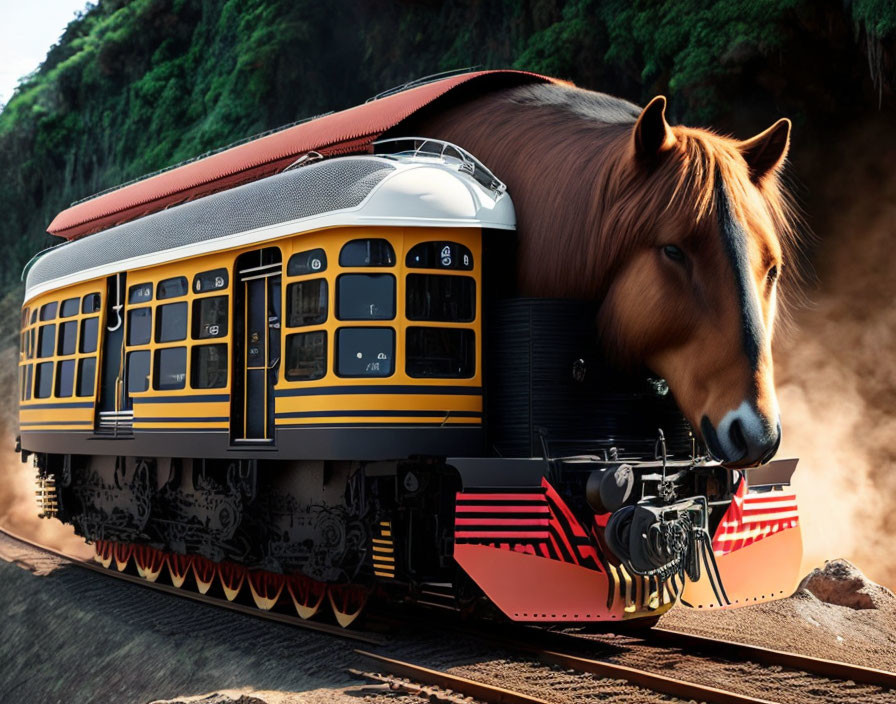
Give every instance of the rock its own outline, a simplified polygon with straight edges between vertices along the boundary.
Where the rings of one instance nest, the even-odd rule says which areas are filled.
[[[798,590],[805,590],[821,601],[858,610],[865,609],[877,609],[888,603],[892,604],[896,598],[890,590],[868,579],[856,566],[844,559],[827,560],[823,568],[816,568],[803,579]]]
[[[208,695],[194,696],[184,698],[178,698],[167,700],[156,700],[149,704],[267,704],[265,700],[244,694],[238,694],[234,697],[227,693],[216,693]]]

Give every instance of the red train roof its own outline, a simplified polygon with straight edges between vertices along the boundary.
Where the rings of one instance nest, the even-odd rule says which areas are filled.
[[[532,73],[516,71],[479,71],[454,76],[418,86],[339,112],[327,115],[259,138],[122,187],[113,191],[76,204],[59,213],[48,227],[49,233],[69,239],[75,239],[164,209],[168,206],[278,173],[310,150],[326,155],[368,152],[371,143],[386,131],[396,126],[419,110],[464,84],[481,83],[484,88],[497,89],[529,82],[554,81],[549,78]]]

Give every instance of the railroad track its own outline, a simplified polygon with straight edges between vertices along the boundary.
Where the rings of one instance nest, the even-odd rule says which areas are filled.
[[[656,672],[657,668],[637,667],[612,661],[618,654],[641,647],[655,647],[711,661],[723,660],[756,663],[811,675],[825,680],[877,688],[882,701],[896,701],[896,673],[734,642],[723,641],[661,629],[625,636],[626,645],[613,644],[597,634],[582,635],[511,624],[496,624],[464,626],[438,616],[430,611],[426,622],[438,630],[480,640],[548,667],[552,666],[626,682],[650,692],[691,700],[724,704],[775,704],[774,695],[757,696]],[[469,696],[481,701],[513,704],[551,701],[486,681],[406,661],[381,652],[364,649],[356,652],[373,665],[369,671],[353,670],[354,675],[375,681],[385,691],[400,691],[440,702],[468,701]],[[155,582],[149,582],[140,577],[69,557],[62,553],[36,544],[5,529],[0,530],[7,539],[44,552],[82,568],[152,589],[248,615],[381,647],[395,645],[396,641],[381,634],[345,629],[332,624],[305,620],[285,613],[269,611]],[[385,619],[401,626],[401,619]],[[786,701],[800,701],[799,697],[789,696]]]

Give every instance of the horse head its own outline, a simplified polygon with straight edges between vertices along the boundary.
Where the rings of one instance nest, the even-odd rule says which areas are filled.
[[[568,85],[531,85],[486,95],[429,115],[411,131],[455,142],[478,156],[506,183],[516,206],[518,229],[517,286],[522,295],[598,301],[597,329],[606,353],[620,366],[648,370],[664,378],[683,413],[716,458],[734,466],[750,466],[772,457],[780,441],[780,429],[772,366],[771,344],[785,245],[793,231],[787,199],[777,178],[789,146],[790,121],[781,120],[754,138],[741,142],[703,130],[669,125],[665,118],[665,98],[658,97],[642,110],[626,101]]]
[[[769,460],[778,448],[781,432],[774,382],[771,343],[776,313],[778,280],[783,264],[785,235],[789,232],[787,208],[778,184],[778,172],[788,151],[790,124],[785,118],[752,139],[740,142],[703,130],[670,126],[665,120],[665,98],[657,97],[642,111],[630,133],[627,151],[617,164],[615,193],[603,215],[620,226],[625,244],[617,251],[613,274],[608,280],[597,323],[605,344],[618,361],[641,363],[666,380],[680,408],[716,458],[732,466],[749,466]]]

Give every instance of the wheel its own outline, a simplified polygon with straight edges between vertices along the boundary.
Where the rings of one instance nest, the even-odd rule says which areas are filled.
[[[217,564],[217,573],[225,594],[228,601],[233,601],[239,593],[245,580],[247,573],[247,569],[243,566],[225,562]]]
[[[143,578],[151,582],[155,582],[158,578],[166,562],[166,555],[163,551],[155,549],[149,546],[139,545],[134,548],[133,554],[138,573]]]
[[[117,570],[121,572],[125,570],[129,562],[134,550],[134,545],[127,543],[116,543],[113,544],[113,556]]]
[[[331,607],[339,625],[346,628],[359,617],[367,601],[371,590],[359,585],[340,585],[330,584],[327,591]]]
[[[254,602],[259,609],[266,610],[270,610],[278,601],[286,582],[286,576],[271,572],[258,570],[248,572],[248,580],[250,589]]]
[[[113,551],[114,543],[103,540],[97,540],[94,545],[95,549],[95,553],[94,560],[100,564],[105,568],[109,568],[113,558]]]
[[[167,564],[169,573],[169,577],[173,585],[178,588],[181,588],[193,563],[193,556],[173,553],[167,553]]]
[[[196,581],[199,593],[206,594],[211,586],[216,573],[216,564],[205,558],[198,556],[194,556],[192,562],[193,573]]]
[[[327,585],[303,575],[289,575],[286,579],[286,586],[298,615],[303,619],[309,619],[318,613],[327,593]]]

